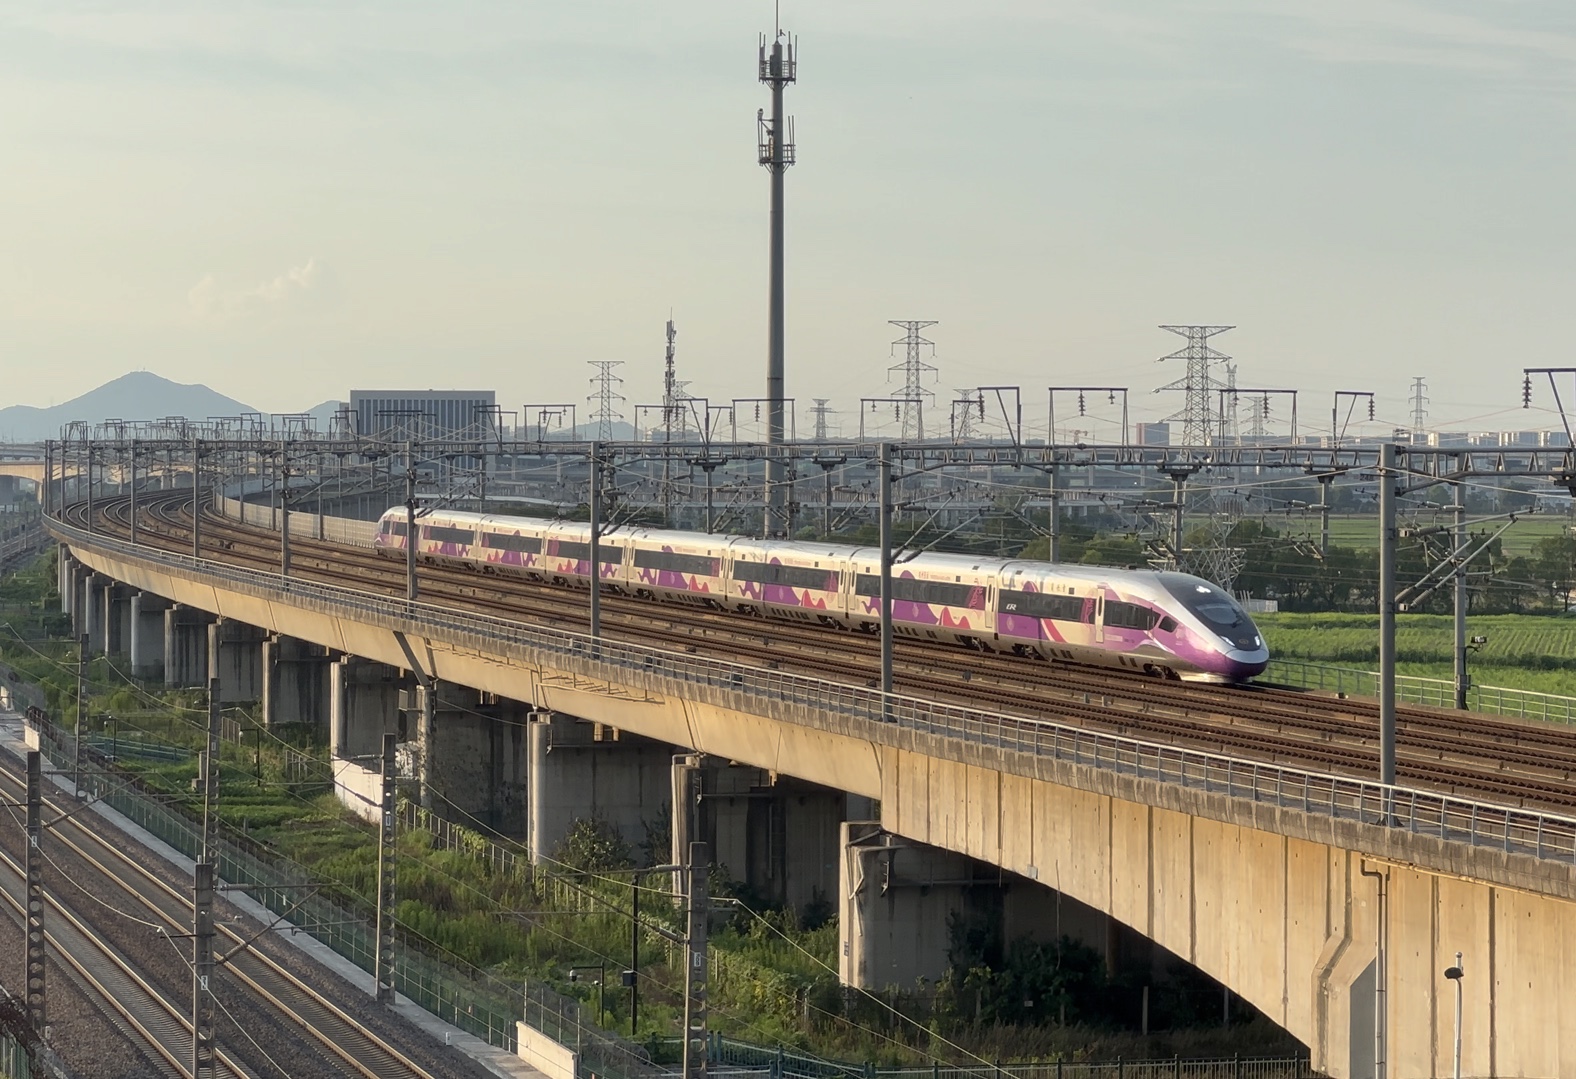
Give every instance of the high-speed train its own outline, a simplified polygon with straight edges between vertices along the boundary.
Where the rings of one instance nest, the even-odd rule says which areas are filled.
[[[1262,635],[1232,596],[1203,579],[1185,574],[937,553],[900,554],[893,570],[893,630],[906,637],[1063,662],[1110,666],[1188,680],[1239,682],[1263,672],[1269,657]],[[599,537],[601,588],[662,603],[701,604],[772,618],[805,621],[840,629],[873,630],[879,627],[880,551],[874,548],[641,528],[618,529]],[[433,511],[417,517],[416,555],[423,561],[462,565],[484,572],[522,576],[568,588],[590,583],[590,524],[471,513]],[[406,557],[407,510],[398,506],[382,515],[374,543],[381,554]]]

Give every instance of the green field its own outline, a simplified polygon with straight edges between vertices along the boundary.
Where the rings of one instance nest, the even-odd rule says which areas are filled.
[[[1487,637],[1484,647],[1472,653],[1468,664],[1475,683],[1576,696],[1576,617],[1529,615],[1487,615],[1468,619],[1468,634]],[[1275,657],[1375,671],[1378,660],[1378,614],[1281,613],[1254,615]],[[1397,624],[1398,671],[1404,674],[1447,679],[1453,677],[1452,620],[1448,615],[1400,615]]]
[[[1535,544],[1544,539],[1568,534],[1567,529],[1573,525],[1572,519],[1560,513],[1520,517],[1501,538],[1504,555],[1512,557],[1530,555]],[[1370,550],[1378,545],[1378,515],[1332,515],[1330,522],[1331,545]],[[1274,526],[1290,534],[1304,534],[1312,538],[1318,537],[1319,522],[1316,516],[1295,519],[1283,524],[1271,522]],[[1450,523],[1448,516],[1429,514],[1417,519],[1415,524],[1424,527]],[[1491,528],[1497,525],[1478,527]]]

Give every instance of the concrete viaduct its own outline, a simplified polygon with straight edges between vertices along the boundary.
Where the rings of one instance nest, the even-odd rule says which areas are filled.
[[[1009,933],[1152,942],[1210,974],[1310,1046],[1315,1068],[1345,1079],[1450,1075],[1455,988],[1440,975],[1458,950],[1466,953],[1464,1063],[1466,1075],[1576,1076],[1576,822],[1042,724],[1029,724],[770,671],[611,642],[298,580],[130,544],[51,521],[61,549],[61,602],[101,651],[124,656],[138,674],[188,686],[217,676],[227,701],[261,701],[268,723],[307,722],[329,730],[343,788],[371,792],[376,777],[361,764],[393,729],[424,792],[549,851],[576,817],[598,813],[638,842],[643,827],[671,812],[672,842],[708,837],[728,870],[790,903],[833,898],[840,913],[843,980],[872,988],[939,976],[947,962],[947,915],[987,893]]]

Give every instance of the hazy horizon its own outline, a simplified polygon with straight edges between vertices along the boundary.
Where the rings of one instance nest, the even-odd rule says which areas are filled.
[[[1379,428],[1408,423],[1411,376],[1428,377],[1432,425],[1492,429],[1550,426],[1548,390],[1520,410],[1520,368],[1561,365],[1560,296],[1570,292],[1574,9],[1559,6],[1335,0],[1295,13],[1234,0],[950,4],[805,0],[785,6],[783,24],[800,36],[800,84],[788,90],[801,161],[788,175],[788,387],[805,431],[811,397],[830,397],[852,431],[859,397],[887,396],[891,318],[933,318],[940,401],[962,386],[1017,383],[1041,425],[1047,384],[1129,385],[1133,420],[1161,419],[1182,401],[1148,392],[1184,372],[1155,359],[1180,344],[1157,323],[1235,323],[1217,344],[1236,358],[1242,385],[1300,388],[1304,430],[1327,424],[1332,389],[1377,391]],[[626,412],[659,398],[664,321],[677,320],[680,376],[715,402],[764,389],[767,174],[755,163],[756,40],[772,21],[771,4],[463,3],[434,8],[129,1],[109,12],[91,3],[0,7],[11,167],[0,180],[12,216],[0,277],[8,403],[49,406],[139,367],[281,412],[371,386],[496,388],[503,404],[585,400],[590,360],[624,360]]]

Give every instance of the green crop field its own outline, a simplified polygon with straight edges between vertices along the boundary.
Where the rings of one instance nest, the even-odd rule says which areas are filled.
[[[1562,513],[1520,517],[1501,538],[1504,553],[1509,556],[1530,555],[1535,544],[1543,539],[1565,535],[1574,522]],[[1378,517],[1374,515],[1332,515],[1330,525],[1332,545],[1362,549],[1370,549],[1378,545]],[[1319,529],[1317,516],[1307,516],[1274,526],[1283,531],[1317,537]],[[1426,515],[1417,522],[1424,527],[1449,523],[1447,516]]]
[[[1486,636],[1486,643],[1470,656],[1469,667],[1476,683],[1576,696],[1576,617],[1529,615],[1487,615],[1468,619],[1468,634]],[[1378,614],[1279,613],[1255,616],[1275,657],[1369,670],[1376,669],[1378,658]],[[1398,671],[1424,677],[1451,678],[1453,669],[1451,617],[1438,615],[1400,615],[1397,624]]]

